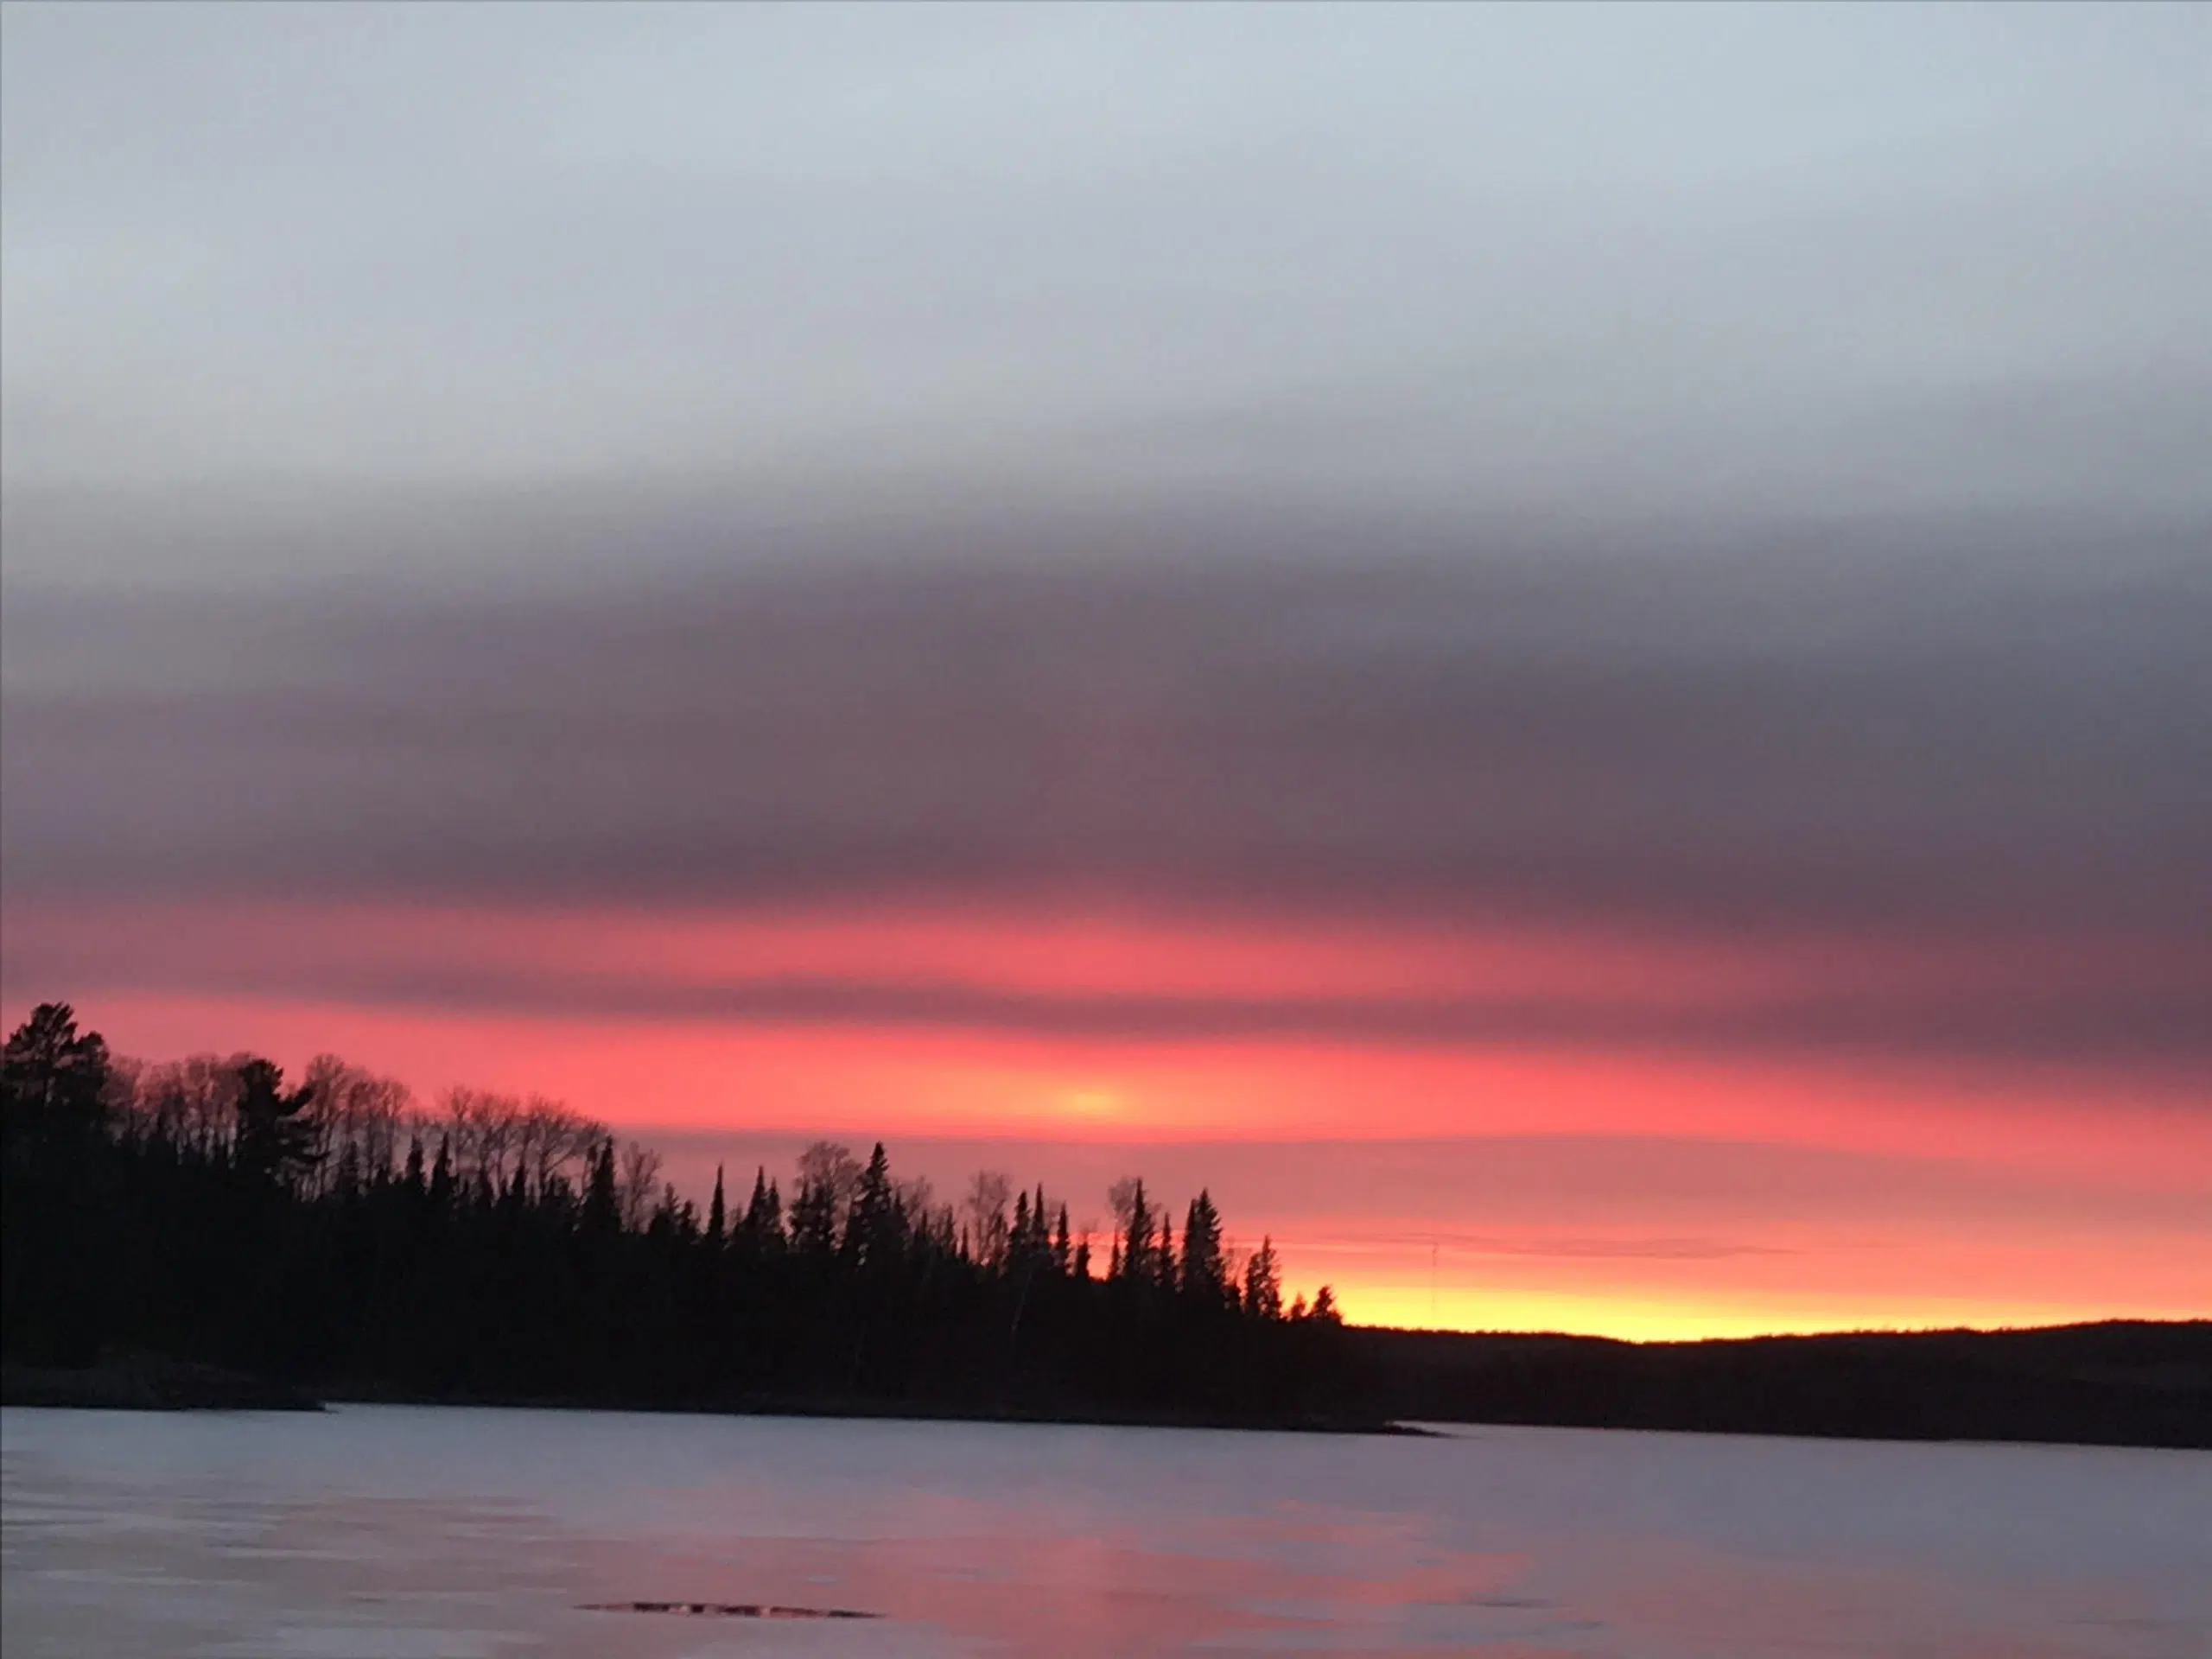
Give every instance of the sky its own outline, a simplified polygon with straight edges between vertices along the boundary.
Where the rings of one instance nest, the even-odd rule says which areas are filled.
[[[1132,1172],[1178,1203],[1205,1184],[1245,1245],[1272,1234],[1299,1288],[1330,1280],[1354,1319],[1638,1336],[2212,1314],[2212,13],[2198,7],[60,6],[9,3],[0,41],[0,1015],[63,997],[128,1053],[337,1052],[411,1084],[547,1093],[662,1146],[688,1191],[827,1135],[890,1150],[949,1192],[986,1164],[1065,1192],[1079,1224]]]

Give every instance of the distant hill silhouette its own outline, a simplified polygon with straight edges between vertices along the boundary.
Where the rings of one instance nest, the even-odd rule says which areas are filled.
[[[1409,1420],[1910,1440],[1980,1439],[2212,1448],[2212,1320],[2182,1323],[2116,1322],[2018,1331],[1843,1334],[1685,1343],[1631,1344],[1590,1338],[1360,1330],[1351,1334],[1376,1410]]]

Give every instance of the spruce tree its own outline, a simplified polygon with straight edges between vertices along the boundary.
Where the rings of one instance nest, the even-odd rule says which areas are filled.
[[[1150,1262],[1154,1246],[1153,1216],[1141,1179],[1132,1181],[1128,1199],[1128,1217],[1125,1234],[1118,1245],[1112,1277],[1142,1281],[1151,1277]]]
[[[610,1136],[601,1141],[588,1183],[582,1213],[582,1224],[587,1231],[598,1235],[611,1235],[620,1230],[620,1215],[613,1141]],[[438,1166],[441,1171],[447,1169],[447,1151],[442,1142]]]
[[[1246,1262],[1243,1302],[1244,1313],[1255,1319],[1272,1321],[1283,1317],[1279,1262],[1269,1236],[1263,1236],[1262,1244]]]
[[[236,1126],[233,1141],[233,1165],[251,1181],[271,1185],[297,1180],[319,1161],[314,1122],[305,1114],[315,1094],[312,1084],[290,1090],[284,1090],[282,1067],[265,1058],[251,1058],[238,1066],[237,1076]]]
[[[4,1103],[4,1125],[10,1140],[28,1140],[52,1146],[96,1141],[105,1123],[105,1096],[111,1066],[106,1043],[98,1033],[80,1033],[70,1004],[48,1003],[37,1006],[0,1050],[0,1101]]]
[[[844,1235],[844,1255],[858,1267],[883,1266],[897,1257],[900,1242],[898,1236],[899,1214],[888,1170],[885,1147],[878,1141],[860,1177]]]
[[[1183,1247],[1181,1286],[1185,1294],[1212,1305],[1229,1300],[1229,1287],[1225,1281],[1222,1255],[1220,1219],[1206,1190],[1203,1188],[1188,1207]]]

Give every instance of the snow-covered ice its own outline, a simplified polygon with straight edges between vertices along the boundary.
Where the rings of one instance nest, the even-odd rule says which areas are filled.
[[[1471,1427],[1434,1440],[1050,1427],[353,1407],[319,1415],[146,1414],[10,1410],[0,1416],[5,1492],[0,1630],[9,1659],[108,1655],[467,1659],[511,1654],[600,1656],[1477,1652],[1696,1659],[1773,1655],[2203,1659],[2212,1652],[2212,1455],[2065,1447],[1875,1444]],[[857,1609],[880,1620],[772,1620],[588,1611],[584,1604],[639,1601]]]

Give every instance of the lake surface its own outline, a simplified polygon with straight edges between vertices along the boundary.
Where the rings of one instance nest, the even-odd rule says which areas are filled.
[[[0,1634],[9,1659],[114,1655],[465,1659],[512,1654],[594,1656],[1288,1653],[1675,1656],[2129,1656],[2202,1659],[2212,1652],[2212,1454],[2075,1448],[1871,1444],[1473,1427],[1438,1440],[1046,1427],[350,1407],[319,1414],[145,1414],[19,1410],[0,1413]],[[758,1604],[880,1614],[863,1622],[584,1611],[580,1604],[643,1600]]]

